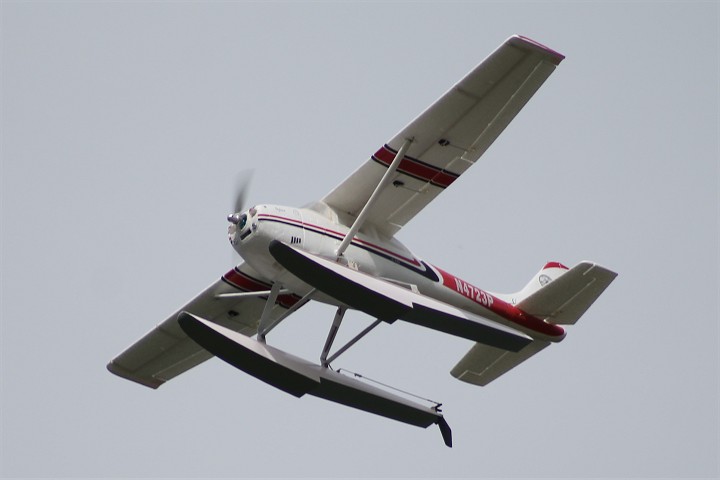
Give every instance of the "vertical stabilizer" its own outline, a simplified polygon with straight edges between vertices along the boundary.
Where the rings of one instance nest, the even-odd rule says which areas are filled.
[[[558,262],[548,262],[528,283],[523,289],[516,293],[509,295],[511,303],[516,304],[520,303],[521,301],[530,296],[545,286],[561,276],[569,270],[566,266]]]
[[[616,273],[592,262],[585,261],[564,272],[559,276],[546,283],[546,285],[532,292],[527,296],[518,299],[517,307],[526,313],[543,319],[550,323],[563,325],[574,324],[587,310],[604,291],[616,277]],[[539,283],[543,282],[543,275],[541,273]]]

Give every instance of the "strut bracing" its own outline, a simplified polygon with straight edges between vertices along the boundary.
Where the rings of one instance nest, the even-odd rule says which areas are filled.
[[[340,258],[361,227],[370,211],[384,189],[390,181],[398,167],[413,140],[414,139],[406,139],[382,178],[354,222],[335,252],[336,256]]]

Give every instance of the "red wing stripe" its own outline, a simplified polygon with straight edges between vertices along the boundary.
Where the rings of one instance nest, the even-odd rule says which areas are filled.
[[[408,156],[405,156],[401,161],[398,170],[421,180],[426,181],[443,188],[447,187],[457,179],[459,175],[421,161]],[[386,145],[381,148],[373,155],[373,159],[386,166],[391,164],[397,152],[393,151],[389,146]]]
[[[224,274],[222,278],[229,284],[243,291],[250,292],[264,291],[270,289],[271,285],[254,278],[246,274],[236,268]],[[300,297],[292,294],[279,295],[277,303],[286,308],[289,308],[300,300]]]
[[[223,277],[227,282],[239,289],[251,292],[269,290],[271,285],[264,283],[245,274],[237,269],[233,269],[225,274]]]

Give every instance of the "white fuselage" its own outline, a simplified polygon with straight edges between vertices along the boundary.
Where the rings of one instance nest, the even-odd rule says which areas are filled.
[[[512,305],[495,294],[491,294],[419,259],[399,241],[368,229],[359,232],[339,259],[335,253],[349,228],[339,222],[336,213],[320,204],[309,208],[298,208],[273,205],[258,205],[241,214],[247,217],[229,227],[230,242],[247,263],[262,276],[301,296],[310,292],[312,287],[291,274],[275,261],[268,248],[271,241],[278,240],[324,258],[335,260],[353,269],[414,289],[427,296],[495,321],[506,324],[523,331],[536,338],[558,341],[565,337],[562,328],[525,315]],[[323,294],[314,293],[312,299],[336,305],[337,301]]]

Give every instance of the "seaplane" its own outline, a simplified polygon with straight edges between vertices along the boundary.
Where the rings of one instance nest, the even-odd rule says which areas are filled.
[[[438,402],[430,404],[333,367],[339,357],[381,323],[405,322],[472,341],[473,345],[449,372],[460,381],[483,387],[549,346],[566,338],[566,326],[575,324],[618,274],[588,260],[569,268],[557,261],[547,262],[520,291],[508,294],[492,293],[417,257],[396,238],[397,233],[432,201],[475,164],[561,62],[565,56],[529,38],[517,35],[509,38],[421,114],[379,148],[347,178],[318,201],[300,208],[271,204],[244,205],[245,192],[239,192],[234,210],[227,218],[229,242],[243,260],[106,365],[113,374],[154,389],[214,356],[258,379],[296,397],[311,395],[422,428],[438,425],[446,446],[452,446],[452,433]],[[334,316],[318,361],[308,361],[271,345],[267,335],[311,300],[333,306]],[[334,341],[348,309],[367,314],[371,323],[347,343],[333,351]]]

